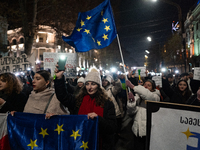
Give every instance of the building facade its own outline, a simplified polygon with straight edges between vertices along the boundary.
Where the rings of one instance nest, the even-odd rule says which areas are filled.
[[[37,32],[37,34],[35,35],[31,52],[35,62],[31,62],[31,63],[40,64],[40,69],[43,69],[43,54],[44,52],[63,53],[76,53],[74,48],[70,46],[63,42],[60,44],[58,44],[60,39],[56,37],[58,36],[57,35],[56,31],[49,26],[41,25],[39,25]],[[18,28],[16,29],[7,31],[7,36],[8,52],[6,55],[13,57],[18,57],[24,53],[24,37],[22,32],[22,28]],[[94,64],[91,57],[92,57],[94,52],[92,51],[88,51],[90,52],[81,53],[77,53],[78,57],[78,63],[77,70],[78,72],[82,72],[86,71],[90,67],[94,65]]]
[[[194,9],[194,10],[188,12],[186,20],[184,24],[186,35],[186,43],[187,47],[189,50],[189,57],[193,60],[190,62],[190,66],[195,67],[199,67],[200,65],[200,32],[200,4],[198,4]]]

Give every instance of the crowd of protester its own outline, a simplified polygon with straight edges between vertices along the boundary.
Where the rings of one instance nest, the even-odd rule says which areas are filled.
[[[103,74],[94,68],[86,75],[79,75],[75,78],[65,78],[64,71],[59,71],[56,67],[55,72],[56,77],[54,81],[49,71],[43,70],[36,72],[31,71],[26,73],[26,75],[17,77],[11,73],[4,73],[0,74],[0,113],[11,112],[12,116],[16,111],[20,112],[40,114],[46,114],[46,118],[50,119],[52,115],[87,115],[89,120],[99,116],[99,150],[145,150],[146,140],[146,107],[145,100],[175,103],[200,106],[200,81],[193,79],[193,73],[191,72],[178,75],[168,74],[162,76],[162,88],[157,86],[150,75],[143,77],[139,80],[131,70],[128,75],[107,74],[103,76]]]

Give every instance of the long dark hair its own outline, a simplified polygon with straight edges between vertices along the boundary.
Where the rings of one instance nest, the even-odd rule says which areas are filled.
[[[184,103],[185,102],[188,100],[192,93],[189,89],[189,87],[187,81],[183,80],[179,80],[176,87],[175,88],[175,92],[177,92],[182,95]],[[186,83],[187,87],[186,87],[185,91],[180,91],[179,87],[178,86],[181,81],[182,83],[182,81]]]
[[[105,90],[99,86],[99,83],[98,85],[98,89],[96,93],[94,95],[96,105],[99,106],[104,107],[105,102],[108,100],[110,100],[110,99],[107,95]],[[81,92],[77,95],[76,99],[77,99],[76,107],[80,108],[78,107],[80,107],[83,100],[84,96],[88,95],[88,93],[86,89],[86,86],[83,86],[80,91]]]

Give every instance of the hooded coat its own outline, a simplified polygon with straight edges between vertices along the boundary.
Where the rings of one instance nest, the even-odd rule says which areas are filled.
[[[120,112],[119,106],[115,98],[117,94],[122,88],[122,86],[120,80],[119,79],[115,82],[115,86],[114,86],[111,84],[105,88],[105,89],[107,93],[108,97],[110,97],[114,105],[115,109],[116,116],[122,115],[121,114],[121,110]]]

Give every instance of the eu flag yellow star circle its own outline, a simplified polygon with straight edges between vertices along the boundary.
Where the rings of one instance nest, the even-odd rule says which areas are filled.
[[[37,143],[36,145],[37,138],[34,142],[31,138],[30,141],[31,143],[26,146],[30,146],[31,148],[31,150],[33,150],[34,147],[38,147]]]
[[[45,130],[42,128],[41,127],[41,131],[42,132],[38,133],[43,135],[43,139],[45,136],[45,135],[49,135],[47,132],[47,127]]]
[[[93,41],[95,42],[96,40],[97,45],[99,46],[103,45],[101,43],[101,40],[99,39],[95,40],[92,36]],[[86,28],[87,23],[85,23],[87,22],[83,20],[85,19],[81,20],[80,25],[81,27],[85,26]],[[108,34],[104,34],[102,35],[103,41],[106,41],[108,38]],[[106,25],[105,24],[105,28],[104,28],[106,31],[107,32],[112,29],[109,28],[111,27]],[[108,22],[109,22],[108,18],[103,18],[102,21],[104,24]],[[85,27],[84,31],[82,31],[88,34],[91,34],[89,29],[86,29]],[[87,14],[86,20],[90,20],[92,17],[93,16],[88,16]],[[81,28],[80,28],[75,29],[79,32],[83,29]],[[103,17],[103,10],[100,12]]]
[[[57,123],[57,129],[53,130],[56,131],[58,131],[58,135],[60,135],[60,132],[65,130],[62,129],[63,125],[63,123],[60,127]]]
[[[87,147],[88,142],[85,143],[83,140],[82,143],[83,145],[79,148],[84,148],[84,150],[89,149],[88,145]]]
[[[77,136],[81,136],[82,135],[78,134],[79,130],[75,132],[76,131],[72,130],[73,134],[71,135],[70,136],[70,137],[74,137],[75,141],[77,137]]]
[[[31,148],[31,150],[33,150],[34,147],[38,147],[37,143],[36,145],[37,139],[34,141],[31,139],[30,138],[30,143],[26,146],[30,146]],[[78,136],[82,136],[79,134],[79,130],[76,131],[72,130],[73,134],[71,135],[70,136],[70,137],[74,137],[74,140],[76,140]],[[59,136],[60,134],[60,132],[65,130],[63,128],[62,130],[63,124],[62,125],[58,125],[57,123],[57,128],[53,131],[57,131]],[[41,128],[41,132],[38,134],[41,134],[43,137],[44,139],[45,135],[49,135],[47,132],[47,128],[45,129]],[[80,148],[84,148],[84,150],[89,149],[88,144],[88,142],[86,142],[82,141],[82,146],[80,146]]]

